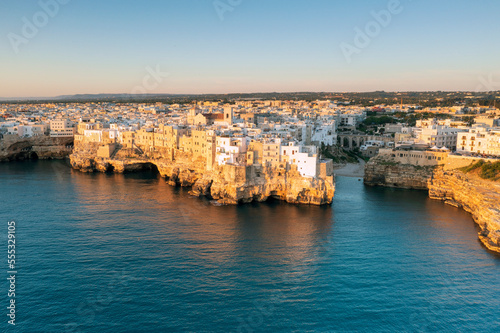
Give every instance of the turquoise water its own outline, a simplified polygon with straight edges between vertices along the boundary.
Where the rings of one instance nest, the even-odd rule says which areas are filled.
[[[332,207],[295,206],[276,202],[238,206],[215,207],[207,200],[190,197],[186,190],[170,187],[154,173],[124,175],[86,174],[73,171],[62,161],[0,163],[0,226],[5,249],[8,220],[15,220],[18,270],[16,285],[16,328],[8,327],[5,313],[1,330],[24,332],[226,332],[350,331],[375,332],[467,331],[498,332],[500,328],[500,257],[488,252],[477,240],[477,230],[470,215],[458,209],[428,199],[425,192],[365,187],[359,179],[338,177],[336,195]],[[4,310],[7,305],[8,282],[4,282]]]

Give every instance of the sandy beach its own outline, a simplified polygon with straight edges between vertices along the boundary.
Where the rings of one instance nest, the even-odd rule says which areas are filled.
[[[364,177],[364,169],[366,162],[363,160],[359,159],[359,164],[349,163],[334,170],[334,174],[337,176],[356,177]]]

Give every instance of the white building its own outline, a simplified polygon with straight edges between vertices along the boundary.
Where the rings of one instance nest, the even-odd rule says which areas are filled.
[[[464,131],[463,129],[459,129],[442,125],[438,125],[434,123],[428,124],[423,124],[423,128],[415,130],[415,134],[418,143],[427,144],[432,147],[436,146],[440,148],[445,147],[451,150],[456,150],[457,146],[457,134]]]
[[[72,127],[72,124],[70,120],[66,119],[58,119],[56,120],[51,120],[50,123],[50,130],[53,131],[65,130],[66,129]]]
[[[337,136],[335,128],[335,122],[333,122],[314,127],[312,131],[312,136],[311,140],[313,144],[320,145],[322,144],[334,146],[337,142]]]
[[[363,114],[359,114],[353,113],[355,114],[349,114],[343,113],[338,115],[338,121],[340,126],[355,126],[360,122],[361,122],[364,117],[364,115]]]
[[[216,136],[216,158],[218,165],[235,164],[241,162],[244,157],[247,150],[248,142],[248,138],[244,137],[224,137]]]
[[[496,128],[490,129],[483,127],[477,127],[470,129],[466,132],[460,133],[457,139],[457,151],[460,152],[476,153],[483,154],[500,156],[500,128]]]
[[[70,137],[74,136],[75,132],[75,129],[71,121],[67,119],[59,119],[57,120],[51,120],[50,123],[50,136],[53,137]]]
[[[318,173],[318,161],[317,146],[307,146],[297,145],[293,142],[291,142],[287,145],[281,146],[281,160],[297,166],[298,171],[302,176],[309,177],[316,177]]]
[[[48,126],[44,124],[30,124],[28,125],[19,125],[11,127],[8,127],[8,133],[11,134],[16,134],[21,137],[25,137],[40,136],[44,135],[46,130],[47,130]]]

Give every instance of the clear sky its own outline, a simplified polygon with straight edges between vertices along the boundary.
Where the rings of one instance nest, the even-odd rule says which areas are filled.
[[[394,0],[189,0],[139,1],[121,0],[44,0],[38,1],[0,0],[0,97],[52,96],[81,93],[210,93],[300,91],[319,91],[500,90],[500,25],[498,19],[500,0],[401,0],[399,6],[391,5]],[[393,8],[390,18],[383,16],[382,24],[376,22],[371,11],[379,12]],[[369,33],[368,40],[356,36],[355,28]],[[55,1],[62,3],[56,11],[53,5]]]

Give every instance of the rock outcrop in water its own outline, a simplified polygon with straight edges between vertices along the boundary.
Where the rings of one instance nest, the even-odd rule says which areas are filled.
[[[396,159],[381,155],[372,159],[366,164],[364,181],[366,185],[428,190],[430,199],[441,200],[450,205],[462,208],[471,214],[474,220],[480,227],[479,239],[490,250],[500,252],[500,183],[481,179],[476,174],[466,174],[460,171],[458,167],[473,163],[473,160],[461,159],[457,157],[451,157],[447,163],[443,162],[436,166],[421,166],[398,163]]]
[[[140,171],[146,169],[156,168],[162,177],[166,178],[169,184],[176,186],[192,187],[191,194],[197,196],[206,196],[214,199],[223,204],[233,204],[254,202],[262,202],[272,198],[285,201],[289,203],[319,205],[330,204],[333,200],[335,189],[333,176],[322,178],[302,177],[295,166],[287,164],[286,168],[281,168],[274,166],[246,165],[228,165],[214,166],[213,170],[207,170],[206,164],[203,159],[193,159],[192,155],[176,149],[164,149],[147,155],[137,154],[130,150],[122,149],[108,157],[97,157],[98,145],[87,144],[83,145],[78,145],[70,156],[71,167],[84,172],[114,172],[119,173]]]
[[[54,138],[47,136],[35,136],[27,138],[23,138],[16,135],[11,135],[5,134],[0,140],[0,161],[24,160],[29,159],[63,159],[68,157],[72,150],[73,141],[73,137],[67,138]]]

